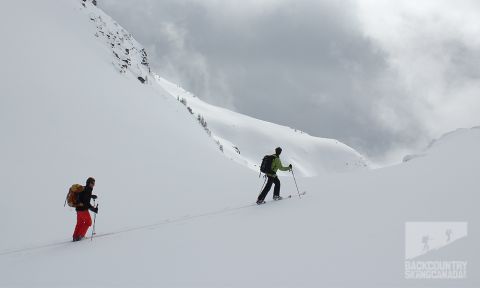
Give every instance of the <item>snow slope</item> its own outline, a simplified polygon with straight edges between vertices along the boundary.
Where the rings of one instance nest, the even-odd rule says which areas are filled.
[[[319,138],[311,136],[301,131],[250,117],[222,108],[211,105],[201,100],[177,85],[157,76],[157,83],[176,99],[183,101],[192,111],[194,116],[203,118],[207,124],[206,128],[210,130],[213,138],[221,145],[226,156],[250,168],[255,171],[259,171],[259,165],[263,156],[267,154],[272,154],[275,147],[281,146],[283,150],[282,157],[289,159],[299,175],[310,177],[324,175],[330,173],[349,172],[368,168],[367,161],[357,151],[334,139]]]
[[[407,155],[403,158],[403,162],[406,162],[416,158],[423,157],[430,153],[434,153],[441,147],[445,145],[452,145],[455,147],[456,144],[455,139],[461,139],[461,137],[470,137],[462,135],[470,135],[471,133],[470,131],[474,129],[480,129],[480,126],[476,126],[471,128],[460,128],[449,132],[444,134],[437,139],[432,140],[428,146],[422,152],[415,154]],[[451,157],[455,157],[456,153],[452,153]],[[475,145],[475,141],[472,141],[472,145]]]
[[[49,1],[16,1],[4,6],[0,13],[2,38],[1,54],[5,56],[0,74],[0,129],[3,138],[0,145],[2,185],[0,208],[2,219],[11,219],[1,225],[0,250],[70,238],[75,213],[62,206],[69,186],[74,183],[83,183],[89,175],[97,178],[96,192],[101,195],[100,211],[104,218],[99,221],[111,229],[146,223],[172,215],[182,215],[238,200],[253,200],[260,184],[254,180],[239,187],[237,183],[256,178],[256,174],[225,158],[208,136],[175,99],[137,80],[137,69],[126,69],[124,73],[119,73],[112,50],[101,37],[95,37],[99,30],[97,23],[89,19],[94,8],[88,3],[88,11],[77,0]]]
[[[95,36],[99,27],[89,19],[89,12],[75,0],[11,1],[0,10],[0,30],[5,44],[0,51],[5,57],[0,76],[0,130],[3,136],[0,146],[2,185],[0,207],[0,287],[405,287],[479,287],[478,174],[480,129],[469,129],[442,139],[425,152],[425,156],[399,165],[377,170],[359,169],[351,173],[324,174],[320,177],[297,177],[299,189],[309,191],[305,196],[259,206],[251,205],[262,183],[255,172],[227,159],[188,111],[168,92],[153,83],[141,84],[137,70],[128,68],[121,74],[116,68],[112,49]],[[458,281],[417,281],[404,279],[404,227],[406,221],[469,221],[469,236],[460,241],[462,251],[468,251],[468,279]],[[68,243],[75,220],[74,212],[62,206],[67,187],[74,182],[83,182],[89,175],[97,178],[95,191],[99,196],[100,212],[97,218],[98,238],[77,243]],[[295,194],[295,186],[291,177],[281,177],[283,195]],[[291,159],[282,155],[286,165]]]

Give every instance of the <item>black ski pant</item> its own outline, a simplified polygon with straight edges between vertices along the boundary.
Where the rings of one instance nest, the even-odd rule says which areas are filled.
[[[274,196],[279,196],[280,194],[280,182],[278,178],[278,177],[267,176],[268,178],[267,184],[266,185],[257,199],[263,201],[271,188],[271,187],[273,183],[275,185],[274,190]]]

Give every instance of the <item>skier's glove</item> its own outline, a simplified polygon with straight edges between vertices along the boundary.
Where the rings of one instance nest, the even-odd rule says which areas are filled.
[[[291,165],[290,163],[289,168],[291,171],[293,167],[292,168],[292,164]]]
[[[97,199],[97,195],[91,195],[92,200],[93,199]]]
[[[97,214],[98,214],[98,207],[93,207],[95,208],[91,208],[91,211]]]

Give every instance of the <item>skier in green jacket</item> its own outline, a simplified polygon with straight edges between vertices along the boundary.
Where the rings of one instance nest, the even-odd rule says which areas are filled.
[[[272,162],[272,168],[273,174],[267,173],[268,180],[266,185],[258,197],[256,203],[259,205],[265,203],[264,199],[268,193],[273,183],[275,185],[274,189],[274,193],[273,200],[281,200],[282,198],[280,195],[280,181],[275,173],[279,170],[284,171],[288,171],[292,169],[292,165],[285,167],[283,166],[279,157],[282,151],[282,149],[278,146],[275,150],[274,158]]]

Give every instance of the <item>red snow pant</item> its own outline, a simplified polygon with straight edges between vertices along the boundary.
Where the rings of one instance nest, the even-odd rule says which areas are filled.
[[[73,236],[73,238],[78,238],[85,237],[86,233],[88,229],[92,224],[91,216],[90,215],[88,210],[84,211],[77,211],[77,221]]]

